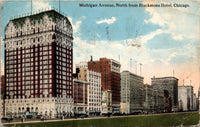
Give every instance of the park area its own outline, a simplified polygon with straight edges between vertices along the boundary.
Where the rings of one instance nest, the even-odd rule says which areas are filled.
[[[88,127],[100,127],[104,126],[115,127],[125,127],[142,126],[149,127],[172,126],[191,125],[195,125],[199,124],[199,112],[187,112],[183,113],[174,113],[162,114],[144,115],[124,116],[104,118],[98,117],[93,118],[75,119],[70,119],[72,120],[66,119],[58,121],[50,121],[52,120],[43,121],[32,123],[33,122],[27,123],[25,123],[21,124],[17,123],[11,124],[13,123],[5,124],[3,125],[6,127],[83,127],[81,126]]]

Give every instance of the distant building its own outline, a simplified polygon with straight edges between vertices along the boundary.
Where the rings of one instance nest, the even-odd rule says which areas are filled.
[[[78,79],[87,81],[89,83],[88,88],[88,94],[87,92],[88,98],[88,108],[87,106],[88,114],[91,115],[100,115],[102,107],[101,106],[101,99],[102,101],[101,94],[102,94],[101,91],[101,73],[89,70],[87,64],[87,62],[81,62],[80,64],[76,64],[76,69],[78,72],[77,77]]]
[[[57,117],[69,113],[73,113],[72,73],[73,59],[73,33],[72,26],[68,18],[59,13],[54,10],[48,10],[39,13],[10,20],[5,29],[5,79],[6,86],[5,103],[5,107],[6,117],[29,115],[42,115],[48,117]]]
[[[193,110],[197,110],[197,103],[196,94],[194,92],[193,97]]]
[[[164,110],[164,91],[158,89],[154,89],[154,102],[155,100],[154,107],[154,111],[157,112],[163,112]]]
[[[167,111],[177,111],[178,109],[178,79],[174,77],[165,77],[157,78],[153,77],[155,78],[151,78],[152,86],[153,88],[158,90],[161,91],[162,91],[169,94],[168,100],[170,101],[166,103],[169,103],[167,104],[163,104],[166,106],[166,105],[171,106],[169,105],[171,102],[172,106],[172,107],[164,107],[164,108],[169,110]]]
[[[102,93],[105,92],[106,96],[108,95],[106,93],[109,93],[109,97],[112,96],[111,98],[112,100],[108,102],[112,102],[112,108],[113,112],[119,112],[120,104],[120,68],[121,66],[119,62],[112,59],[102,58],[101,57],[99,61],[92,61],[92,58],[88,63],[88,69],[96,72],[100,72],[101,74],[101,87]],[[107,101],[106,103],[108,103]],[[110,94],[111,93],[113,94]]]
[[[128,71],[123,71],[121,74],[121,104],[120,102],[121,108],[121,113],[130,114],[138,112],[142,112],[143,110],[144,97],[143,84],[143,77],[139,76]]]
[[[164,95],[164,91],[161,91],[157,89],[154,89],[151,85],[145,84],[144,87],[143,91],[144,91],[145,98],[144,103],[144,113],[152,113],[163,112],[164,110],[164,104],[165,100]]]
[[[182,111],[187,111],[194,110],[194,102],[196,106],[196,104],[194,100],[193,86],[178,86],[178,97],[180,105],[179,110]],[[196,97],[195,98],[196,100]]]
[[[1,118],[5,117],[5,105],[4,101],[5,95],[5,77],[3,74],[1,77]]]
[[[1,99],[1,118],[5,117],[5,104],[3,99]]]
[[[88,112],[87,108],[88,106],[88,94],[87,96],[88,91],[88,87],[89,83],[88,82],[83,80],[73,79],[73,89],[74,105],[74,114],[77,115],[86,115]]]
[[[77,69],[78,68],[88,68],[88,63],[87,62],[83,62],[83,61],[75,65]]]
[[[104,114],[112,114],[113,113],[112,106],[112,94],[111,90],[105,90],[107,91],[102,91],[102,109],[101,113]]]
[[[198,94],[198,98],[200,98],[200,87],[199,85]]]
[[[189,101],[188,99],[189,103],[189,110],[193,110],[193,94],[194,94],[193,90],[193,86],[186,86],[188,91],[188,97]]]
[[[1,77],[1,98],[4,99],[5,97],[5,76],[3,74]]]
[[[198,100],[197,105],[199,111],[200,109],[200,87],[199,85],[198,93],[198,97],[197,98]]]
[[[151,85],[145,84],[144,87],[144,94],[145,98],[144,103],[144,111],[147,113],[152,113],[154,111],[155,105],[155,99],[154,95],[155,97],[154,92],[155,91]]]
[[[188,111],[190,107],[190,104],[188,98],[189,100],[187,87],[183,86],[178,86],[178,97],[179,107],[179,111]]]

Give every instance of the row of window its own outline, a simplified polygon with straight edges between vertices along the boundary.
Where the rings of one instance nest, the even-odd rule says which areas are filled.
[[[36,94],[39,93],[38,90],[31,89],[29,86],[26,87],[21,90],[23,91],[19,90],[18,91],[14,88],[16,87],[11,87],[7,89],[8,93],[7,91],[7,95],[9,95],[10,91],[13,91],[14,94],[18,94],[16,93],[20,94],[24,94],[29,95],[26,93],[30,91],[28,90],[32,91],[30,92],[32,95],[34,90]],[[45,88],[40,88],[40,92],[41,94],[43,89],[47,89],[49,87]],[[52,91],[52,89],[49,89],[49,93],[53,92]]]
[[[10,78],[18,76],[18,77],[23,76],[33,76],[34,74],[34,72],[30,70],[31,71],[25,71],[21,73],[19,69],[18,73],[17,74],[15,70],[14,72],[16,73],[12,73],[10,70],[6,75],[6,78]],[[42,80],[42,75],[51,74],[52,72],[52,70],[47,70],[37,71],[36,69],[35,74],[36,78],[38,74],[39,71],[40,73],[40,77]]]
[[[24,57],[21,62],[20,56],[18,56],[18,63],[24,63],[36,61],[36,63],[39,59],[40,61],[43,60],[48,60],[48,58],[50,62],[52,61],[50,59],[53,57],[50,55],[47,55],[43,56],[39,56],[41,57],[34,56],[36,57],[31,56],[30,58],[26,57],[27,58]],[[14,61],[16,64],[17,59],[15,55],[14,57],[6,57],[6,63],[9,64]],[[62,60],[65,62],[66,62],[66,59]],[[57,58],[60,59],[62,58]]]
[[[16,55],[17,51],[19,55],[20,53],[21,55],[21,51],[22,49],[22,51],[23,55],[25,52],[25,54],[29,53],[33,53],[34,51],[34,49],[32,48],[27,48],[23,47],[22,46],[21,50],[18,49],[19,50],[12,49],[14,50],[7,51],[6,56],[12,55]],[[40,45],[39,49],[38,47],[35,47],[35,52],[39,51],[37,50],[40,49],[40,51],[51,50],[52,50],[52,46],[47,46],[49,45],[46,46]]]

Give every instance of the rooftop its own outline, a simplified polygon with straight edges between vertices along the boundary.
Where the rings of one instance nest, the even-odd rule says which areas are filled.
[[[8,24],[12,21],[15,26],[18,27],[22,27],[25,22],[26,19],[28,18],[30,20],[31,24],[36,24],[37,21],[39,25],[40,23],[43,20],[41,20],[45,14],[49,17],[53,18],[52,19],[52,21],[56,22],[57,19],[64,18],[66,19],[66,24],[70,25],[71,27],[71,24],[67,17],[63,15],[58,12],[53,8],[49,8],[51,9],[47,9],[43,11],[38,11],[38,12],[33,14],[21,15],[16,18],[14,16],[14,19],[11,19]],[[6,27],[7,29],[7,26]]]
[[[178,78],[170,76],[168,77],[161,77],[156,78],[154,77],[150,79],[154,80],[160,80],[173,79],[178,80]]]

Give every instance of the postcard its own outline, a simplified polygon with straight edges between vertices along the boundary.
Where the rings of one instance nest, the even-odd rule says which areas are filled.
[[[128,0],[124,1],[120,0],[93,1],[79,0],[0,0],[1,4],[1,20],[0,22],[1,44],[1,125],[4,126],[90,126],[94,127],[101,126],[184,126],[189,125],[198,126],[199,122],[200,73],[199,24],[199,1],[183,0],[184,1],[176,0],[172,1],[168,0]]]

